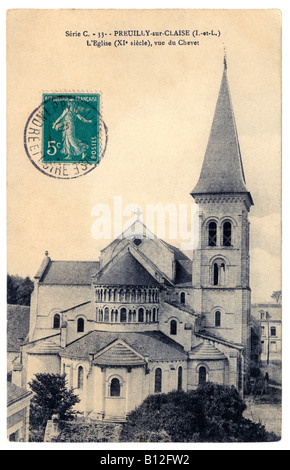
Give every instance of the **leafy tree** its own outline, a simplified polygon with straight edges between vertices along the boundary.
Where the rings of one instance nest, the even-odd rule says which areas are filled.
[[[197,418],[199,425],[199,440],[203,442],[226,442],[230,439],[234,440],[241,423],[246,406],[235,387],[228,387],[211,383],[207,383],[195,391]]]
[[[75,413],[72,409],[75,404],[80,402],[79,397],[72,392],[74,391],[66,389],[66,384],[65,375],[43,373],[35,374],[36,379],[33,379],[29,384],[30,388],[35,393],[31,401],[30,412],[30,425],[32,429],[45,428],[47,421],[51,419],[54,414],[58,414],[60,420],[70,420],[74,417]]]
[[[278,440],[277,436],[267,433],[262,425],[246,420],[243,416],[246,406],[235,388],[211,383],[207,383],[195,390],[187,393],[182,391],[174,391],[167,394],[151,395],[135,410],[130,413],[121,433],[121,442],[156,442],[156,436],[167,436],[171,442],[268,442]]]
[[[277,303],[279,303],[282,297],[282,291],[280,290],[278,291],[273,291],[272,296],[271,294],[271,298],[275,299]]]
[[[30,304],[30,296],[33,291],[34,287],[33,281],[29,277],[23,278],[17,275],[11,275],[7,274],[7,303],[9,304],[16,305],[14,304],[29,306]]]

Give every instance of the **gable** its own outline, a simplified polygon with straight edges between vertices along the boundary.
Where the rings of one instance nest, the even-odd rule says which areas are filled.
[[[107,265],[110,261],[127,247],[131,247],[135,251],[144,256],[154,264],[158,270],[162,273],[173,283],[175,279],[175,264],[177,260],[181,260],[185,262],[190,260],[182,251],[158,238],[141,222],[137,220],[115,240],[111,242],[108,246],[101,251],[101,265],[103,266]]]
[[[142,266],[132,254],[130,251],[126,251],[122,256],[110,264],[102,270],[95,276],[95,280],[98,284],[109,285],[120,285],[157,286],[159,285],[155,278]]]
[[[112,366],[128,366],[145,365],[145,359],[131,348],[122,340],[118,340],[115,342],[107,348],[106,348],[104,352],[100,352],[93,360],[93,364],[97,365]]]

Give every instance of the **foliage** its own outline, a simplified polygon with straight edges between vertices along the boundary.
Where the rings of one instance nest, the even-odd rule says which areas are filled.
[[[174,391],[167,394],[153,395],[148,397],[137,409],[130,413],[121,433],[121,442],[153,442],[156,435],[162,433],[169,436],[170,442],[267,442],[279,439],[274,435],[267,433],[264,427],[245,419],[243,416],[246,406],[235,388],[211,383],[207,383],[196,390],[187,393],[182,391]]]
[[[261,375],[261,369],[259,367],[256,363],[252,362],[250,365],[250,371],[249,369],[250,375],[250,377],[255,378],[260,377]]]
[[[76,414],[72,409],[74,405],[80,401],[79,397],[72,392],[74,391],[66,389],[65,373],[64,375],[43,373],[35,374],[36,379],[33,379],[29,384],[31,390],[35,393],[31,401],[30,412],[30,425],[32,429],[45,428],[47,421],[51,419],[53,414],[57,414],[61,420],[71,420]]]
[[[107,423],[96,424],[92,423],[68,422],[60,422],[60,433],[57,438],[56,442],[76,442],[80,443],[97,442],[117,442],[119,439],[120,430],[122,426],[121,424]]]
[[[273,291],[272,296],[271,294],[271,298],[275,299],[278,304],[281,301],[282,297],[282,291],[280,290],[278,291]]]
[[[11,275],[7,274],[7,303],[13,305],[17,304],[19,305],[30,306],[30,296],[33,291],[34,287],[33,281],[29,277],[23,278],[17,275]]]

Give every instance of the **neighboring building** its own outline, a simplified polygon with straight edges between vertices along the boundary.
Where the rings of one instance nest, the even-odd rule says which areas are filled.
[[[30,402],[32,395],[32,393],[9,382],[7,382],[7,436],[9,441],[14,442],[27,442],[29,437],[29,414]]]
[[[7,372],[9,377],[12,372],[14,359],[19,356],[21,345],[27,340],[29,332],[30,316],[30,307],[26,306],[18,305],[8,305],[7,308]]]
[[[147,228],[138,220],[119,238],[102,250],[100,260],[94,262],[52,261],[47,253],[35,278],[35,286],[31,301],[31,314],[29,340],[14,363],[13,381],[24,388],[36,372],[66,373],[69,387],[75,388],[81,399],[77,409],[94,419],[123,419],[150,394],[170,391],[176,389],[189,391],[208,381],[235,386],[242,394],[250,356],[250,319],[251,293],[249,283],[249,229],[248,214],[253,203],[252,198],[246,187],[237,133],[230,95],[225,62],[222,80],[208,144],[199,180],[191,194],[199,206],[200,236],[198,248],[194,251],[192,260],[179,250],[154,236],[146,237]]]
[[[278,361],[278,362],[282,361],[282,308],[281,304],[252,304],[252,314],[259,326],[260,340],[260,360],[269,362]]]

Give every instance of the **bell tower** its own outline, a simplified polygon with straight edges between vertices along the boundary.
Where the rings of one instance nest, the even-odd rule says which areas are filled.
[[[250,279],[249,234],[248,214],[253,203],[250,192],[246,189],[246,184],[227,74],[227,62],[225,57],[223,74],[210,134],[199,179],[191,194],[199,208],[199,245],[193,255],[193,299],[195,312],[201,315],[203,328],[207,334],[244,346],[248,357],[250,353],[250,314],[251,302]]]

